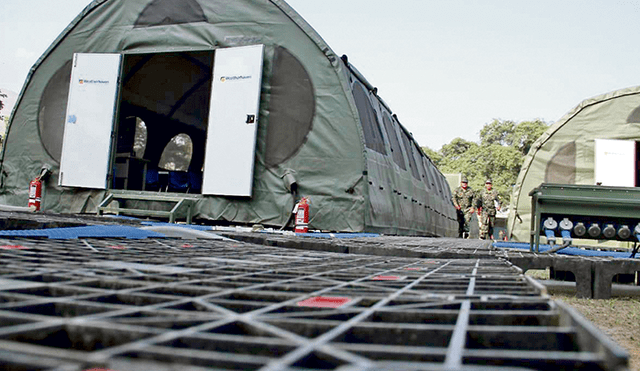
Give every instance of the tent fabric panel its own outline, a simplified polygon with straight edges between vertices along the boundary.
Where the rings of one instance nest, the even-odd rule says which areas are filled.
[[[640,87],[633,87],[601,95],[584,101],[547,130],[533,145],[522,166],[514,191],[508,224],[510,238],[519,241],[528,241],[531,212],[531,200],[527,193],[545,181],[548,165],[559,151],[565,151],[565,155],[571,155],[570,150],[564,147],[575,141],[575,184],[595,184],[594,165],[594,139],[607,139],[638,140],[640,136],[640,123],[628,121],[634,120],[634,114],[640,106]],[[571,180],[571,174],[564,174],[564,178],[554,180]]]
[[[369,206],[367,218],[367,224],[379,232],[385,231],[394,235],[397,228],[396,221],[396,208],[393,201],[392,191],[395,185],[393,180],[389,176],[392,172],[389,165],[394,166],[385,156],[371,150],[368,156],[368,190]]]

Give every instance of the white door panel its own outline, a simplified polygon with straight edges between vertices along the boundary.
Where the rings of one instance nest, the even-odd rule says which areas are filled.
[[[235,196],[251,196],[253,179],[256,136],[258,122],[263,60],[263,45],[220,49],[215,52],[211,103],[210,108],[203,180],[203,194]]]
[[[595,139],[595,178],[596,184],[600,183],[601,185],[608,186],[635,187],[636,175],[636,142],[632,140],[617,140]]]
[[[112,133],[121,60],[121,54],[75,54],[71,77],[60,167],[59,185],[66,186],[105,189],[107,185],[107,176],[109,169]]]

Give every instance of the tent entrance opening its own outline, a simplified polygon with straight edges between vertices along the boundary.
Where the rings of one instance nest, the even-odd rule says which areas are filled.
[[[121,88],[113,171],[113,188],[250,197],[252,193],[256,139],[261,91],[264,45],[255,45],[206,51],[132,55],[126,55],[122,61]]]
[[[211,91],[214,51],[209,51],[124,55],[121,78],[121,89],[114,160],[112,189],[122,189],[187,193],[201,193]]]

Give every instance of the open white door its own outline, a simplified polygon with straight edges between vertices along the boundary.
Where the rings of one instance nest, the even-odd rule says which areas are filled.
[[[106,189],[112,139],[111,137],[115,112],[121,62],[121,54],[75,54],[74,56],[69,93],[60,167],[59,185],[64,186]]]
[[[636,142],[632,140],[623,140],[595,139],[595,178],[596,184],[607,186],[634,187],[636,176]]]
[[[212,90],[203,178],[203,194],[234,196],[251,196],[252,191],[256,138],[261,88],[263,57],[263,45],[218,49],[215,54]]]

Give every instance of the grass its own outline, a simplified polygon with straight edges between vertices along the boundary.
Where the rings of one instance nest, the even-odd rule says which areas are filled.
[[[552,299],[562,301],[575,309],[617,343],[629,352],[630,358],[629,370],[640,370],[640,299],[636,298],[627,298],[623,297],[604,300],[600,300],[577,298],[573,295],[565,294],[552,294]]]
[[[572,293],[552,293],[550,295],[553,300],[560,300],[574,308],[604,333],[629,352],[630,357],[629,366],[629,370],[640,370],[640,298],[616,297],[605,300],[601,300],[578,298]],[[545,280],[550,279],[548,270],[530,270],[525,274],[539,280]]]

